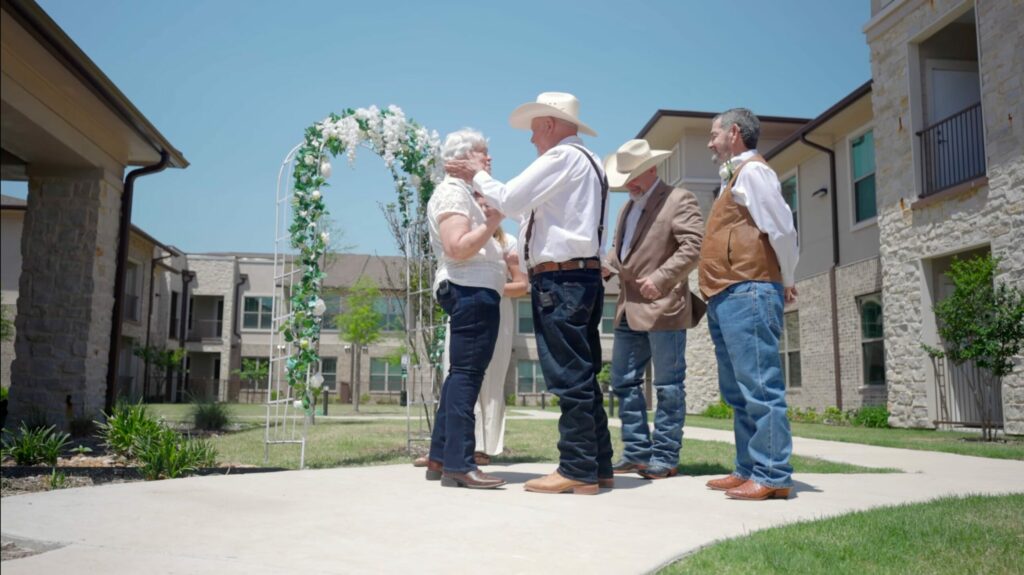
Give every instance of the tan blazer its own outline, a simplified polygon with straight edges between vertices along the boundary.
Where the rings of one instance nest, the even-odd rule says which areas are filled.
[[[619,278],[620,289],[614,325],[619,326],[624,312],[630,329],[640,331],[664,331],[690,328],[696,326],[706,309],[704,302],[689,291],[688,276],[698,263],[704,227],[699,205],[693,193],[683,188],[673,188],[661,181],[654,189],[636,226],[629,253],[623,262],[620,256],[626,217],[633,205],[632,199],[626,203],[619,215],[611,252],[607,255],[606,264]],[[641,296],[637,280],[650,276],[664,296],[652,302]]]

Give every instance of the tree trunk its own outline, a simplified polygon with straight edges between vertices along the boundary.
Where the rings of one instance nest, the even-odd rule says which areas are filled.
[[[361,350],[356,346],[354,353],[355,360],[354,363],[354,370],[355,374],[352,382],[353,396],[354,411],[358,413],[360,404],[360,386],[359,386],[361,371]]]

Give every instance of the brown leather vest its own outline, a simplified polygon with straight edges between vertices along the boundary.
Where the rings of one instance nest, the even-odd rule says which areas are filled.
[[[741,170],[751,161],[766,163],[763,157],[755,155],[739,165],[712,208],[707,223],[700,256],[699,271],[700,291],[706,300],[734,284],[746,281],[782,282],[780,267],[775,253],[766,234],[757,227],[748,209],[733,200],[732,188]]]

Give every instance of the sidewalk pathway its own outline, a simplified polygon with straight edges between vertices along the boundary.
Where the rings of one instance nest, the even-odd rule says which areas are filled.
[[[446,489],[423,479],[422,470],[400,465],[195,478],[72,489],[4,498],[1,505],[3,539],[50,550],[35,556],[3,562],[3,575],[63,573],[304,573],[458,573],[480,570],[489,574],[546,573],[628,574],[648,572],[704,545],[767,527],[886,505],[924,501],[945,495],[1024,493],[1024,462],[794,438],[794,453],[871,467],[892,467],[907,471],[901,474],[805,474],[796,476],[796,495],[788,501],[736,502],[703,487],[707,477],[681,477],[651,482],[632,477],[617,477],[615,488],[593,497],[525,493],[520,483],[554,469],[549,463],[488,467],[511,484],[498,492]],[[686,438],[732,441],[732,432],[686,427]],[[627,527],[629,544],[622,543]]]

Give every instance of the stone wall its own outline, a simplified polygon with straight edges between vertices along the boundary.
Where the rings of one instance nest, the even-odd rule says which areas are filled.
[[[789,406],[806,408],[812,407],[820,411],[826,407],[836,405],[831,314],[830,290],[828,273],[823,273],[797,282],[798,298],[796,304],[785,307],[786,318],[792,317],[789,313],[798,312],[800,328],[800,357],[802,377],[802,386],[797,388],[787,388],[787,402]]]
[[[66,428],[71,418],[80,417],[98,418],[104,406],[116,261],[116,250],[121,192],[120,177],[97,172],[31,178],[21,246],[23,266],[19,284],[16,355],[12,368],[12,385],[10,399],[10,422],[42,419]]]
[[[195,273],[195,278],[189,286],[189,296],[193,297],[214,296],[223,298],[223,318],[221,343],[213,345],[205,341],[201,346],[191,345],[195,350],[207,353],[217,353],[220,357],[220,380],[225,383],[230,377],[230,372],[239,364],[240,348],[235,343],[235,325],[233,321],[241,322],[241,317],[234,318],[235,300],[235,288],[239,277],[237,261],[234,257],[190,256],[188,258],[188,269]],[[227,399],[228,385],[219,385],[219,400],[223,401]]]
[[[938,20],[971,3],[958,0],[935,0],[931,2],[913,2],[891,18],[867,30],[872,62],[874,116],[880,119],[875,126],[876,159],[886,344],[886,373],[891,425],[903,427],[932,427],[935,416],[930,362],[919,345],[927,338],[926,327],[933,317],[928,304],[930,259],[989,245],[993,255],[1001,259],[997,281],[1021,285],[1024,274],[1024,255],[1019,248],[1024,239],[1024,162],[1021,155],[1024,139],[1021,79],[1024,73],[1024,42],[1019,31],[1024,24],[1019,1],[978,0],[975,9],[978,26],[979,68],[984,119],[988,183],[980,188],[938,197],[926,205],[913,205],[917,195],[912,118],[914,113],[907,75],[916,62],[908,62],[908,43],[933,29]],[[1015,373],[1003,380],[1004,415],[1007,433],[1024,433],[1024,366],[1018,357]]]

